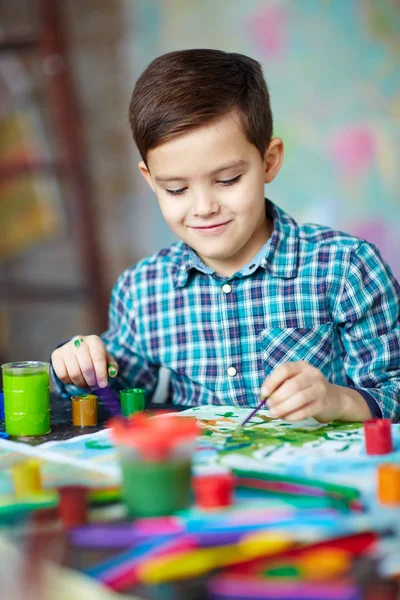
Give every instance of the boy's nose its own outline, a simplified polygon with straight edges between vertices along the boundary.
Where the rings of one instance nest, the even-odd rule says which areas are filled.
[[[211,214],[218,212],[219,208],[218,202],[213,198],[212,194],[207,193],[203,192],[198,193],[194,194],[193,201],[192,209],[195,216],[205,217]]]

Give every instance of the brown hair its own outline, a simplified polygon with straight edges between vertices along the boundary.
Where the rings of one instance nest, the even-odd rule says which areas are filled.
[[[256,61],[244,55],[209,49],[191,49],[167,53],[155,59],[139,77],[133,92],[129,108],[129,121],[136,144],[142,157],[145,162],[148,151],[165,142],[185,132],[210,122],[234,110],[238,110],[247,139],[256,146],[262,157],[271,139],[273,123],[268,90],[263,75],[261,65]]]

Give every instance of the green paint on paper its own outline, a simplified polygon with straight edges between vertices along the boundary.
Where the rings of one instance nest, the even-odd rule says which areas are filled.
[[[359,436],[354,435],[355,430],[360,430],[360,423],[349,423],[335,422],[312,429],[297,427],[292,423],[278,422],[265,415],[258,414],[244,427],[239,427],[233,430],[225,427],[224,419],[237,415],[229,413],[215,414],[215,418],[209,419],[200,419],[204,426],[203,436],[213,436],[217,444],[216,448],[218,453],[221,457],[232,451],[248,457],[253,456],[254,452],[262,450],[264,459],[280,450],[287,444],[293,447],[301,448],[306,445],[317,447],[329,440],[340,441],[344,443],[343,451],[347,450],[355,441],[359,441]]]
[[[103,450],[113,448],[113,444],[102,443],[96,440],[90,440],[92,441],[88,441],[85,443],[85,447],[89,449]]]
[[[226,418],[237,417],[237,415],[233,412],[227,412],[223,414],[216,414],[216,416],[218,416]]]

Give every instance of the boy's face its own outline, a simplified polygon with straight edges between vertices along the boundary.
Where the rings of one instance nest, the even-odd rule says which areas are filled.
[[[192,247],[204,262],[219,274],[227,277],[232,275],[248,263],[269,239],[271,232],[271,223],[265,218],[264,183],[270,183],[279,170],[283,156],[283,145],[281,139],[275,138],[271,141],[263,159],[256,147],[246,139],[238,114],[230,114],[216,121],[184,134],[150,150],[147,157],[148,169],[143,161],[139,165],[141,172],[157,196],[162,214],[172,231],[182,240]]]

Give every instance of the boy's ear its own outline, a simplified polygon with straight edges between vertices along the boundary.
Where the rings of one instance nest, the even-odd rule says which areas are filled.
[[[273,181],[280,169],[283,161],[284,151],[283,141],[279,138],[273,138],[269,144],[266,150],[264,157],[265,183],[269,183]]]
[[[139,170],[149,186],[155,193],[155,190],[153,182],[149,171],[148,168],[143,160],[138,163],[138,166]]]

